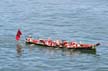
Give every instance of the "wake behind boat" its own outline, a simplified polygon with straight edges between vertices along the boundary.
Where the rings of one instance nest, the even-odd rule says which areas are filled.
[[[30,35],[26,40],[25,42],[28,44],[33,44],[41,46],[50,47],[55,47],[53,48],[57,47],[55,48],[61,48],[74,49],[87,49],[92,50],[96,49],[96,47],[100,45],[100,43],[92,44],[79,43],[71,41],[71,42],[64,40],[58,40],[54,41],[48,38],[49,39],[33,39]]]

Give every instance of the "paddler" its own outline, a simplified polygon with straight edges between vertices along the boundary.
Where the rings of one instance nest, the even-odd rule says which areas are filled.
[[[69,42],[65,40],[63,42],[63,47],[70,48],[71,46],[70,47],[70,42]]]
[[[67,47],[65,46],[69,43],[65,40],[64,39],[62,45],[63,43],[63,47]]]
[[[70,42],[71,47],[76,48],[80,47],[80,44],[76,42],[72,42],[74,41]]]
[[[26,42],[31,43],[29,42],[33,42],[32,36],[30,35],[26,38]]]
[[[60,40],[56,40],[55,42],[57,46],[62,47],[62,41]]]
[[[45,39],[45,45],[50,46],[51,46],[52,42],[52,41],[49,37],[46,41]]]

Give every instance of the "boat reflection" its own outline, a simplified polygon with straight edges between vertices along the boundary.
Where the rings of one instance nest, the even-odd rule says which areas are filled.
[[[31,48],[30,46],[29,48],[31,51],[31,53],[33,49],[34,51],[35,47],[37,51],[38,49],[38,51],[48,55],[54,55],[58,54],[65,55],[74,55],[87,54],[96,54],[96,50],[92,50],[82,49],[71,49],[57,48],[48,47],[38,46],[34,46]]]
[[[87,54],[96,54],[96,50],[91,50],[79,49],[64,49],[61,51],[63,51],[65,55],[74,55]]]

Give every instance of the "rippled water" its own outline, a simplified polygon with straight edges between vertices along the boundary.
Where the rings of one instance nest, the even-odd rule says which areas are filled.
[[[107,29],[108,23],[108,1],[106,0],[1,0],[0,3],[0,71],[108,71],[108,42],[108,27]],[[53,39],[53,40],[58,39],[63,39],[71,41],[75,41],[79,42],[81,41],[85,43],[95,43],[100,42],[101,46],[97,47],[96,52],[90,51],[84,51],[66,50],[62,49],[48,48],[36,46],[25,45],[24,41],[26,36],[30,34],[35,38],[40,38],[38,37],[44,38],[42,37],[47,38],[49,37]],[[20,28],[23,34],[21,38],[21,40],[18,44],[15,40],[15,36],[18,28]]]

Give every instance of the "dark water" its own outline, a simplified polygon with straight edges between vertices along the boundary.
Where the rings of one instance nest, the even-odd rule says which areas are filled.
[[[108,27],[108,1],[106,0],[0,0],[0,71],[108,71]],[[25,37],[30,34],[35,38],[41,37],[41,38],[45,37],[45,38],[49,37],[53,39],[63,39],[71,41],[77,41],[77,42],[81,41],[85,43],[95,43],[99,42],[103,45],[97,47],[95,54],[94,52],[84,51],[78,51],[68,50],[49,48],[44,48],[37,46],[33,46],[25,45],[24,43]],[[21,38],[21,40],[19,44],[15,41],[15,36],[18,28],[20,28],[23,34]]]

